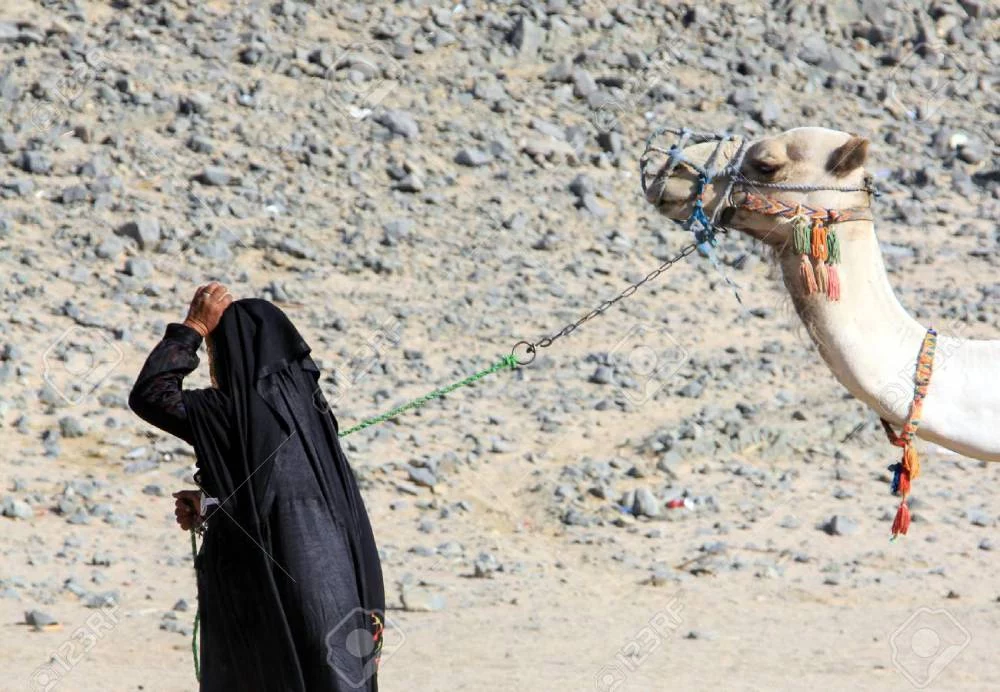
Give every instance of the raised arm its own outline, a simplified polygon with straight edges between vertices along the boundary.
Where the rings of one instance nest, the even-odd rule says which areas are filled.
[[[167,327],[165,335],[148,357],[130,394],[129,406],[139,417],[153,425],[190,443],[192,439],[182,396],[182,380],[197,367],[199,363],[197,351],[204,337],[214,329],[226,307],[232,302],[232,296],[220,283],[214,282],[198,289],[192,302],[185,323],[172,323]]]
[[[191,437],[181,393],[183,378],[196,369],[199,363],[197,352],[203,337],[194,329],[183,324],[173,323],[168,325],[164,336],[147,358],[129,397],[129,406],[140,418],[162,430],[191,443]]]

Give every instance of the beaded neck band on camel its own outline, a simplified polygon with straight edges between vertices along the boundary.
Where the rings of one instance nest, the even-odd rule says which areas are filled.
[[[900,434],[896,434],[888,421],[883,418],[881,422],[890,441],[893,445],[903,448],[902,461],[889,467],[893,474],[891,488],[892,494],[899,494],[902,498],[892,526],[892,540],[907,533],[910,522],[910,514],[907,502],[911,487],[911,482],[920,474],[920,464],[913,440],[921,422],[923,404],[930,384],[936,347],[937,333],[933,328],[929,328],[925,334],[917,360],[914,382],[914,393],[907,421]]]

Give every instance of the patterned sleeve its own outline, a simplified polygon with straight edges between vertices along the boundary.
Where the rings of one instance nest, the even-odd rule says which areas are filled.
[[[182,382],[184,377],[197,368],[199,361],[197,354],[202,338],[196,331],[182,324],[174,323],[168,325],[164,337],[148,356],[129,397],[129,406],[141,419],[192,444],[192,438],[182,397]]]

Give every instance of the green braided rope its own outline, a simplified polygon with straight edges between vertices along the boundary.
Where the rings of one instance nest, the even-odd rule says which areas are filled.
[[[192,639],[192,647],[194,662],[196,678],[199,683],[201,682],[200,665],[200,659],[198,649],[198,634],[200,619],[200,608],[196,608],[196,612],[194,621]],[[197,558],[197,554],[196,531],[192,528],[190,532],[191,538],[191,543],[193,560]]]
[[[434,399],[438,398],[463,386],[469,385],[487,376],[505,368],[515,369],[518,364],[517,359],[512,355],[508,355],[491,366],[474,374],[454,383],[435,390],[408,403],[398,406],[383,414],[366,420],[338,434],[341,438],[381,422],[389,420],[408,410],[419,407]]]
[[[374,425],[394,418],[404,412],[421,406],[434,399],[439,398],[463,386],[470,385],[481,379],[506,368],[515,369],[519,364],[517,358],[512,354],[506,356],[489,367],[454,383],[440,388],[380,415],[367,419],[356,425],[337,434],[341,438]],[[198,649],[198,635],[200,612],[200,607],[196,612],[192,640],[192,647],[196,678],[201,683],[200,660]],[[196,560],[197,554],[196,532],[192,528],[191,533],[192,557]]]

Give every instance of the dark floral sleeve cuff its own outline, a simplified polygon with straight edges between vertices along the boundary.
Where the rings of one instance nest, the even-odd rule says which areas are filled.
[[[203,340],[201,336],[197,331],[190,327],[181,323],[169,323],[165,332],[164,337],[181,341],[195,351],[199,348]]]

